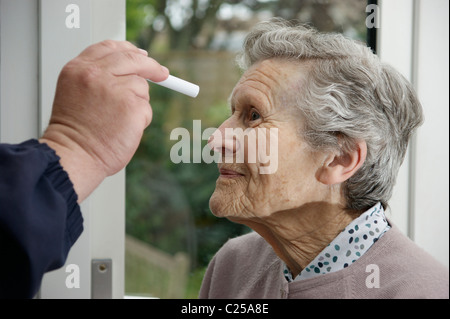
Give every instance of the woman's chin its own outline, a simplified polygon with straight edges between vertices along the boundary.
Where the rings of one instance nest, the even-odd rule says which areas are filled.
[[[217,186],[210,198],[209,202],[209,206],[211,211],[214,216],[221,218],[226,218],[235,216],[239,216],[241,212],[238,208],[242,206],[236,201],[239,197],[232,192],[230,194],[229,188],[221,187],[222,186]]]
[[[224,202],[224,196],[220,194],[221,192],[216,189],[212,195],[211,196],[209,202],[209,206],[212,213],[214,215],[217,217],[225,217],[227,216],[224,210],[226,206]]]

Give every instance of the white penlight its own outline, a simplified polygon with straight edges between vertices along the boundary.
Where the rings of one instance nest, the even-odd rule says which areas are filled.
[[[195,98],[198,94],[200,89],[199,86],[171,75],[169,75],[167,79],[163,81],[159,82],[154,82],[150,80],[148,80],[148,81],[181,93],[189,96]]]

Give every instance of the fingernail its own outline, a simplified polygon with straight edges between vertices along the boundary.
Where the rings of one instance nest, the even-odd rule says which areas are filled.
[[[169,74],[170,74],[170,72],[168,68],[164,66],[161,66],[161,68]]]
[[[144,55],[148,56],[148,52],[145,50],[138,48],[140,53]]]

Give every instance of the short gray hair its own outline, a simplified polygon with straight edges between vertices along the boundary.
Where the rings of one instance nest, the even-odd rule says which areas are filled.
[[[340,34],[323,34],[310,27],[294,24],[281,19],[273,19],[256,25],[247,36],[244,43],[244,50],[237,60],[243,70],[262,60],[278,58],[294,61],[308,61],[312,63],[305,85],[296,97],[297,105],[304,115],[305,126],[302,135],[310,146],[317,150],[335,150],[343,152],[353,149],[357,140],[364,140],[367,145],[367,157],[362,167],[342,185],[346,199],[347,209],[366,210],[380,201],[386,209],[390,199],[399,169],[403,161],[411,135],[423,122],[422,107],[410,83],[396,70],[384,63],[364,44],[347,38]]]

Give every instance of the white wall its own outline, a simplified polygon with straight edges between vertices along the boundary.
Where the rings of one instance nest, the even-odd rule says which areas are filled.
[[[425,123],[418,133],[416,141],[415,185],[415,192],[412,196],[415,209],[414,238],[417,243],[425,248],[448,266],[449,262],[449,0],[422,0],[417,3],[418,16],[417,21],[418,27],[417,32],[416,73],[415,84],[425,112]]]
[[[416,89],[425,113],[425,123],[418,131],[409,148],[408,157],[401,169],[392,200],[390,216],[403,232],[448,267],[449,263],[449,4],[448,0],[380,0],[381,18],[378,47],[381,58],[394,66],[412,82]]]

